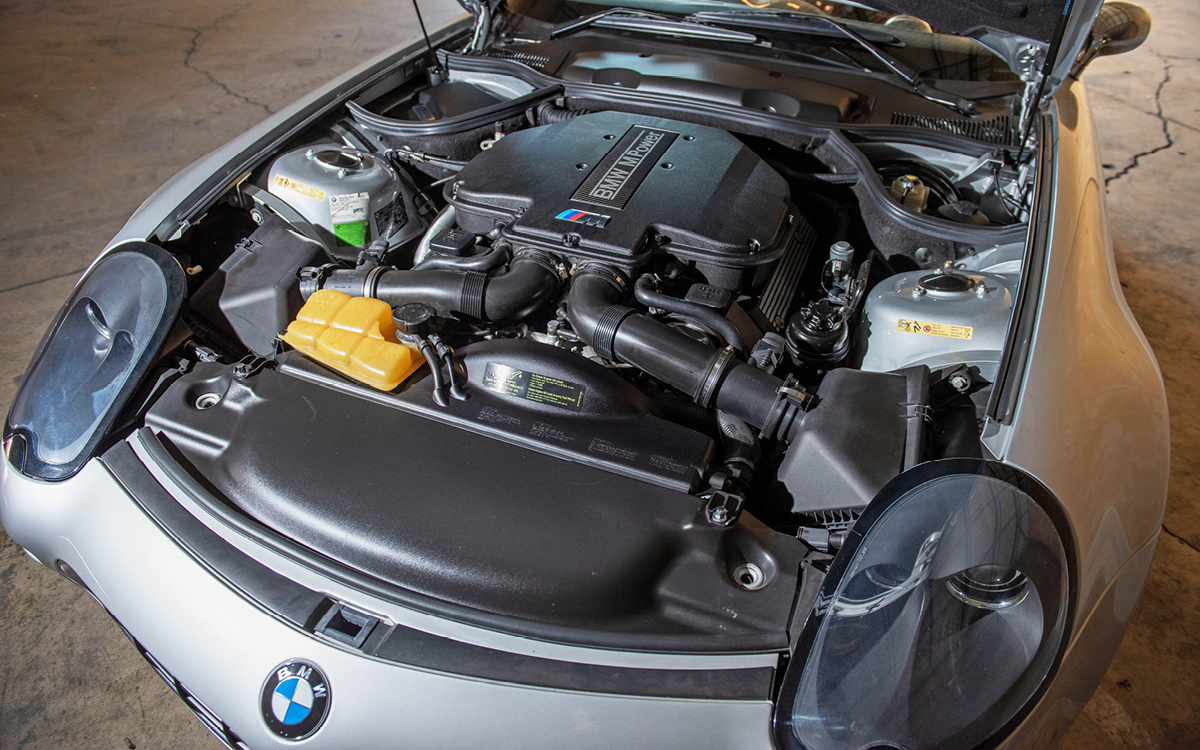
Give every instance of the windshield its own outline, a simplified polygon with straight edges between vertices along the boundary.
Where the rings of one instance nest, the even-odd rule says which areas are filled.
[[[890,55],[913,70],[923,79],[1014,82],[1019,80],[1003,61],[974,40],[945,33],[916,17],[873,10],[857,4],[819,0],[622,0],[616,3],[598,0],[506,0],[511,12],[543,24],[556,25],[612,8],[626,8],[685,17],[694,14],[755,14],[793,16],[820,16],[835,19],[846,27],[866,35]],[[774,46],[793,49],[838,65],[851,64],[868,70],[879,66],[865,51],[831,35],[826,38],[784,30],[756,27],[748,30],[771,41]],[[706,23],[727,25],[722,21],[711,17]]]

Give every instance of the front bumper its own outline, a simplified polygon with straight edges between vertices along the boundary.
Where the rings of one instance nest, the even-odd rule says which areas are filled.
[[[393,662],[322,639],[240,591],[195,558],[144,510],[104,463],[93,460],[72,480],[53,484],[34,481],[16,473],[4,461],[0,481],[0,518],[9,534],[40,562],[53,568],[64,562],[119,623],[181,698],[226,744],[256,748],[287,747],[298,744],[271,733],[259,710],[264,681],[279,663],[298,658],[316,665],[328,676],[331,698],[328,720],[302,744],[307,747],[374,748],[397,746],[455,748],[495,745],[528,748],[654,747],[659,748],[771,748],[772,703],[765,699],[715,700],[583,691],[561,682],[550,688],[493,672],[487,679]],[[1090,613],[1085,613],[1052,684],[1026,718],[999,746],[1003,748],[1049,747],[1060,739],[1097,687],[1120,642],[1147,575],[1156,539],[1152,539],[1129,559]],[[728,675],[745,674],[754,663],[732,661]],[[534,648],[554,657],[563,654],[545,646]],[[612,665],[614,656],[596,662]]]
[[[378,748],[387,747],[456,748],[499,745],[526,748],[656,747],[661,748],[770,748],[771,703],[766,700],[718,700],[621,695],[513,684],[405,666],[379,659],[311,635],[241,594],[186,552],[138,504],[104,464],[93,459],[74,479],[52,484],[29,480],[4,463],[0,500],[0,518],[9,534],[40,562],[54,568],[61,560],[150,656],[157,669],[219,735],[223,731],[254,749],[297,745],[270,732],[259,710],[264,682],[278,664],[297,658],[319,666],[328,678],[331,700],[327,721],[302,745],[313,748]]]

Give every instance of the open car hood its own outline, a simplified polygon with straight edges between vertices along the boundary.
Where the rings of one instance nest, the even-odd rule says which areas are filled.
[[[1053,95],[1066,79],[1071,67],[1083,49],[1104,0],[840,0],[848,3],[885,12],[914,16],[945,32],[973,38],[1006,61],[1010,68],[1044,97]],[[478,19],[485,12],[490,19],[505,0],[457,0],[463,7]]]
[[[881,11],[913,15],[946,32],[973,38],[1001,57],[1026,81],[1036,80],[1038,76],[1046,76],[1042,96],[1051,96],[1066,79],[1072,65],[1085,45],[1104,0],[853,0],[858,4]]]

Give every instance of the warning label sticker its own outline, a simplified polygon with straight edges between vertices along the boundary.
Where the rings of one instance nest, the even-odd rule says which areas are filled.
[[[936,336],[964,340],[971,340],[973,336],[973,327],[969,326],[957,325],[929,322],[912,319],[906,319],[900,318],[897,324],[897,330],[901,332]]]
[[[299,193],[318,201],[324,201],[326,196],[325,192],[319,189],[291,179],[282,175],[277,175],[274,179],[274,183],[279,186]]]
[[[581,408],[584,394],[586,390],[583,385],[528,371],[519,370],[499,364],[489,363],[486,368],[482,384],[484,388],[499,393],[520,398],[542,404],[546,404],[577,411]]]
[[[374,216],[379,238],[388,238],[405,227],[408,222],[408,216],[406,211],[403,197],[398,195],[391,203],[375,212]]]
[[[367,192],[355,193],[330,196],[329,202],[334,232],[340,244],[353,245],[367,244],[370,196]]]

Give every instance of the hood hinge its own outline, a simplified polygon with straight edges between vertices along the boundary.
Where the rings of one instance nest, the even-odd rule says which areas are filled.
[[[458,0],[459,4],[467,10],[474,18],[473,31],[470,39],[466,46],[460,51],[464,54],[472,54],[481,52],[491,44],[492,22],[501,5],[504,0]]]
[[[1019,53],[1018,68],[1025,68],[1024,59],[1027,55],[1032,58],[1030,68],[1036,73],[1027,79],[1023,70],[1017,71],[1026,84],[1022,97],[1021,111],[1018,120],[1021,128],[1017,164],[1021,162],[1028,149],[1031,136],[1033,132],[1033,124],[1040,107],[1042,98],[1046,90],[1046,85],[1051,75],[1063,41],[1063,37],[1074,0],[1065,0],[1062,13],[1057,22],[1054,35],[1049,46],[1040,57],[1026,48]]]

